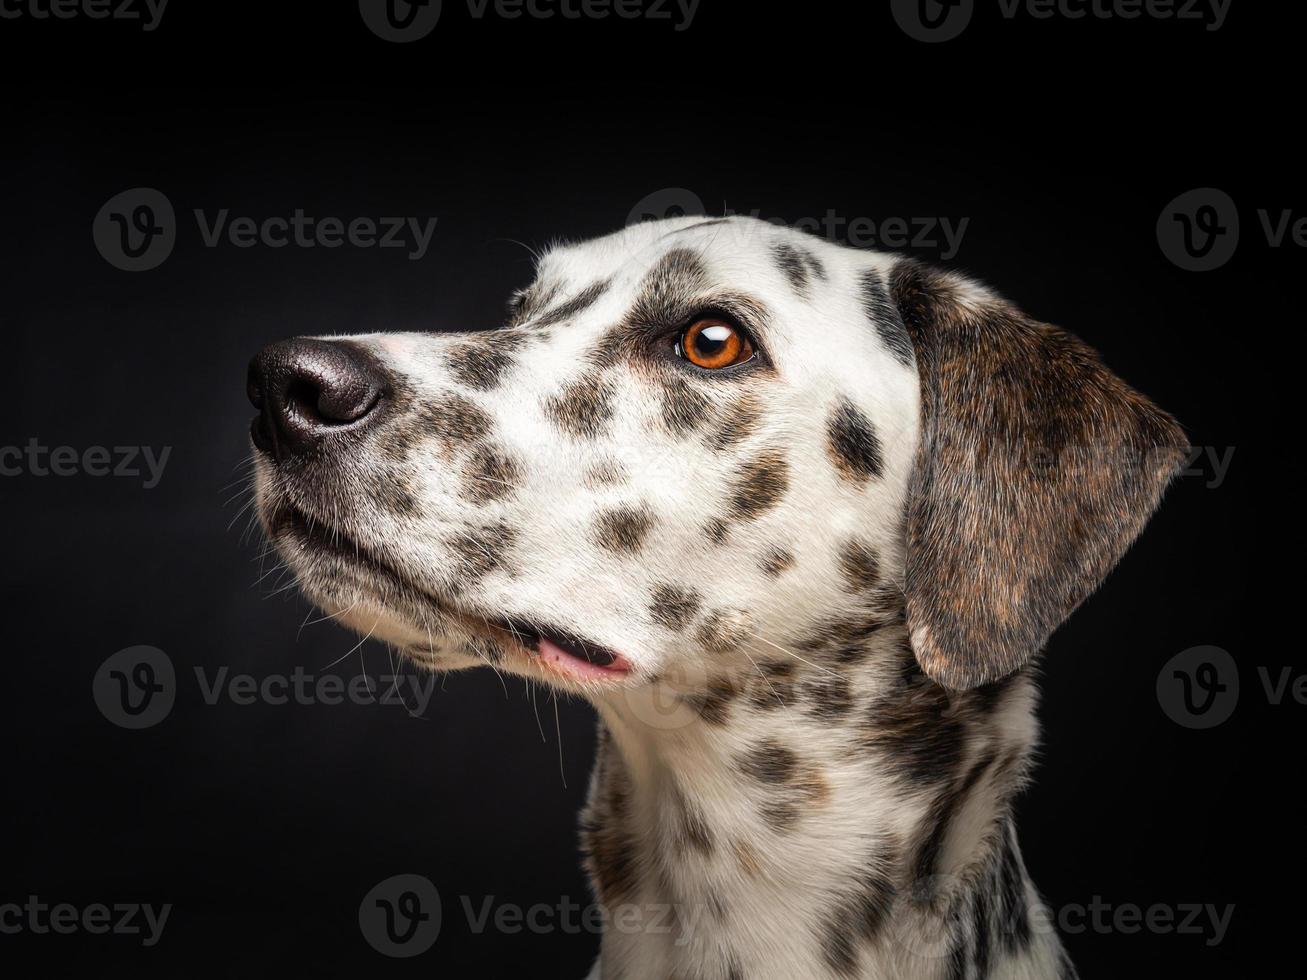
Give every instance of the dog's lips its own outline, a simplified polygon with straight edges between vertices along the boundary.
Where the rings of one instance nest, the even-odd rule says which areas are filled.
[[[624,677],[632,671],[632,664],[628,659],[608,648],[563,630],[517,619],[502,619],[492,624],[512,637],[537,664],[569,680],[610,681]],[[313,521],[295,507],[288,507],[277,514],[272,526],[280,533],[289,533],[304,545],[360,566],[411,588],[399,573],[347,535]],[[453,607],[447,602],[424,594],[443,614],[460,620],[474,630],[486,621]]]
[[[395,569],[343,532],[311,519],[296,507],[286,506],[278,512],[271,523],[274,536],[289,534],[303,546],[315,552],[332,556],[404,584],[408,584]]]
[[[610,681],[624,677],[632,671],[632,664],[628,659],[615,651],[569,633],[546,626],[515,620],[502,620],[498,626],[507,632],[543,667],[571,680]]]
[[[631,666],[629,662],[618,654],[606,652],[607,663],[600,663],[587,659],[543,637],[538,641],[539,662],[551,669],[557,670],[568,676],[589,680],[609,680],[630,674]]]

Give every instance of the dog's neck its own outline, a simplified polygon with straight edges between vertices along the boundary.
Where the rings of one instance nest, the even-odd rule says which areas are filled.
[[[1057,976],[1060,953],[1055,935],[1031,933],[1029,910],[1037,895],[1028,883],[1010,823],[1010,801],[1020,787],[1036,736],[1033,686],[1026,675],[966,694],[947,692],[917,672],[901,621],[894,619],[825,657],[818,652],[756,660],[746,673],[671,681],[597,703],[602,719],[598,757],[583,826],[583,842],[596,891],[609,916],[600,966],[605,977],[736,976],[944,977],[955,962],[992,961],[1011,961],[1015,972],[1043,963],[1048,972],[1012,975]]]

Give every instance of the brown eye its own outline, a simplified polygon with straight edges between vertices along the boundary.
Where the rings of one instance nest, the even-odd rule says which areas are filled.
[[[721,369],[745,362],[752,358],[754,351],[748,338],[742,331],[723,320],[715,318],[705,318],[697,321],[683,333],[678,344],[678,353],[692,363],[701,368],[712,370]]]

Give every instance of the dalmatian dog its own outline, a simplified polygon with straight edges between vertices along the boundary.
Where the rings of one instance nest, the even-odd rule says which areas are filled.
[[[250,367],[257,510],[264,530],[313,602],[340,622],[437,672],[484,665],[590,700],[600,716],[598,754],[580,839],[606,925],[594,977],[716,980],[1068,978],[1075,975],[1022,863],[1011,815],[1037,743],[1035,659],[1051,633],[1096,588],[1141,530],[1182,459],[1183,435],[1172,419],[1106,369],[1092,349],[1060,329],[1034,321],[979,283],[896,256],[846,248],[753,218],[681,218],[644,223],[596,240],[549,249],[501,329],[286,340],[264,349]]]

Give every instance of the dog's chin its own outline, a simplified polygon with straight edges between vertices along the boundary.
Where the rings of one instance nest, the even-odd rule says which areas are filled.
[[[580,692],[638,680],[634,664],[627,657],[571,630],[511,613],[466,608],[459,600],[412,583],[381,556],[356,544],[353,539],[316,523],[291,506],[272,509],[263,521],[274,545],[296,575],[303,591],[327,616],[362,636],[389,644],[418,665],[434,670],[451,671],[486,665]]]

